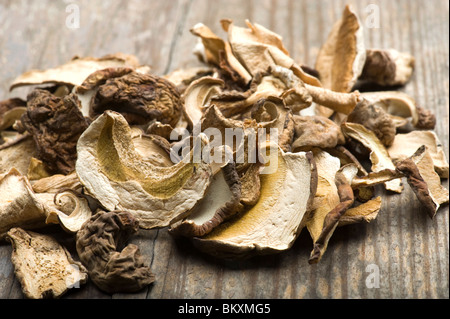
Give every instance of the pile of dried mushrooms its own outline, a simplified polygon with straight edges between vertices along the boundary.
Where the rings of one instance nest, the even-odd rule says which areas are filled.
[[[190,30],[199,42],[194,51],[204,66],[177,70],[159,77],[133,55],[113,54],[99,58],[79,57],[52,69],[28,71],[14,80],[10,89],[27,86],[31,89],[26,99],[13,98],[0,102],[0,239],[9,241],[13,245],[12,262],[26,298],[59,297],[70,288],[90,280],[107,293],[136,291],[152,283],[155,278],[137,246],[126,242],[140,229],[167,228],[171,234],[191,239],[197,249],[221,258],[236,258],[280,252],[290,248],[304,227],[314,240],[309,263],[319,262],[336,227],[374,220],[382,207],[383,198],[375,187],[402,194],[405,180],[432,219],[441,205],[449,202],[449,194],[440,181],[449,175],[448,163],[438,137],[433,131],[436,120],[432,112],[418,106],[410,96],[397,90],[411,79],[414,69],[414,59],[410,54],[391,49],[365,48],[362,24],[351,7],[347,6],[318,53],[315,66],[302,65],[291,58],[280,36],[260,25],[246,21],[246,27],[236,26],[232,20],[222,20],[221,24],[228,37],[225,41],[200,22]],[[75,239],[77,256],[73,257],[56,239],[38,232],[48,224],[57,224]],[[383,91],[361,92],[355,89],[361,83],[377,84]],[[240,143],[228,145],[226,138],[230,131],[241,136]]]

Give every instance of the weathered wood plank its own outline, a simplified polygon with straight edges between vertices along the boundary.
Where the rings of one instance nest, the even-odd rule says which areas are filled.
[[[449,10],[447,1],[403,0],[323,1],[293,0],[215,0],[133,1],[109,2],[97,1],[78,1],[81,17],[80,29],[70,30],[64,26],[66,2],[42,1],[1,1],[0,6],[0,97],[9,97],[8,86],[12,79],[27,69],[51,67],[66,61],[76,54],[98,56],[118,51],[137,55],[142,62],[151,65],[155,73],[160,74],[179,68],[199,64],[192,52],[196,38],[188,31],[196,22],[203,22],[219,35],[225,37],[218,20],[231,17],[240,26],[248,19],[261,24],[283,36],[285,46],[296,61],[313,66],[317,53],[333,24],[340,16],[345,4],[352,3],[363,21],[368,17],[370,4],[379,8],[380,28],[365,28],[366,47],[392,48],[413,53],[416,59],[416,71],[411,82],[403,90],[413,96],[419,104],[434,111],[438,119],[436,131],[448,155],[448,125],[449,91],[448,32]],[[303,231],[292,248],[282,254],[235,262],[218,260],[200,253],[188,241],[173,237],[165,230],[141,231],[133,239],[149,262],[156,277],[156,282],[139,293],[108,295],[101,292],[91,283],[66,295],[67,298],[448,298],[449,266],[448,205],[441,208],[434,220],[430,220],[422,210],[413,193],[406,183],[403,195],[387,195],[378,218],[370,224],[352,225],[337,229],[330,242],[326,254],[318,265],[309,265],[307,261],[312,245],[308,232]],[[14,276],[10,258],[11,248],[6,244],[0,244],[0,298],[22,298],[20,286]],[[374,266],[380,270],[379,288],[371,288],[365,284]]]

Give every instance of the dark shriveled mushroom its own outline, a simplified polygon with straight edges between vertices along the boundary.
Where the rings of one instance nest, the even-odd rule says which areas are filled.
[[[138,231],[139,227],[138,221],[130,213],[121,211],[105,212],[99,211],[86,222],[78,232],[76,238],[76,249],[82,263],[86,266],[90,277],[97,287],[108,293],[127,292],[135,292],[152,283],[155,279],[149,267],[145,265],[143,257],[137,245],[131,244],[124,246],[130,236]]]
[[[178,123],[181,113],[181,99],[178,91],[174,84],[167,80],[154,75],[144,74],[137,72],[133,72],[120,77],[108,79],[104,84],[100,86],[93,98],[91,106],[91,116],[102,114],[106,110],[113,110],[122,114],[130,124],[145,124],[155,119],[164,124],[170,124],[173,128]]]
[[[41,160],[46,166],[50,172],[55,173],[69,174],[74,171],[77,157],[76,147],[78,139],[88,126],[88,122],[81,113],[80,107],[80,103],[76,95],[70,94],[62,98],[56,96],[45,90],[37,89],[29,94],[27,98],[27,110],[21,118],[21,122],[25,129],[33,136],[37,149],[37,158]]]

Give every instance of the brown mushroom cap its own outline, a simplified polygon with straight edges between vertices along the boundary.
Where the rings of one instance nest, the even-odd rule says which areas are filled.
[[[155,279],[150,269],[145,263],[144,257],[141,254],[137,245],[129,244],[123,248],[130,236],[138,231],[139,227],[139,223],[130,213],[117,211],[109,212],[99,211],[88,220],[78,232],[76,238],[76,248],[81,261],[86,267],[90,277],[97,287],[108,293],[125,292],[135,292],[152,283]]]
[[[122,113],[130,124],[145,124],[155,119],[164,124],[170,124],[173,128],[177,124],[181,115],[181,100],[180,95],[175,85],[163,78],[153,75],[136,72],[132,72],[120,77],[108,79],[104,84],[100,86],[92,98],[91,109],[91,116],[102,114],[106,110],[113,110],[117,112]]]

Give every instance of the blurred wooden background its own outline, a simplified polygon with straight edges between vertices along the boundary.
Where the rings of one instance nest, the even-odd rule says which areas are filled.
[[[132,0],[112,1],[90,0],[56,1],[0,0],[0,100],[23,94],[19,89],[11,93],[7,90],[12,80],[23,72],[33,68],[49,68],[65,62],[75,56],[100,56],[115,52],[134,53],[143,64],[150,64],[154,73],[163,74],[181,67],[197,65],[196,57],[191,53],[197,39],[188,30],[198,22],[202,22],[224,38],[219,22],[223,18],[230,18],[243,27],[245,19],[261,24],[283,36],[285,46],[297,61],[313,66],[318,49],[325,40],[332,25],[340,16],[346,3],[352,4],[364,22],[371,12],[369,5],[376,5],[380,14],[379,28],[365,28],[365,43],[368,48],[391,48],[412,53],[416,59],[416,70],[412,80],[403,90],[413,96],[419,104],[435,111],[438,121],[435,130],[442,142],[448,158],[449,92],[449,3],[444,0],[347,0],[154,0],[150,1]],[[338,229],[330,241],[328,250],[318,265],[308,265],[308,258],[313,244],[305,229],[292,248],[282,254],[235,262],[217,260],[198,252],[188,241],[176,240],[169,235],[166,230],[142,231],[131,240],[140,246],[142,254],[146,256],[156,277],[155,283],[138,293],[109,296],[101,292],[91,283],[69,292],[65,298],[449,298],[449,210],[447,205],[440,209],[435,219],[430,221],[407,184],[402,195],[387,195],[376,221],[371,223],[347,226]],[[14,270],[10,261],[11,247],[6,243],[0,243],[0,298],[23,298],[20,285],[14,276]],[[80,27],[72,30],[66,26],[66,7],[75,3],[80,11]],[[371,288],[365,284],[375,264],[379,271],[379,288]],[[73,250],[73,243],[68,239],[66,244]],[[448,188],[448,179],[443,184]]]

